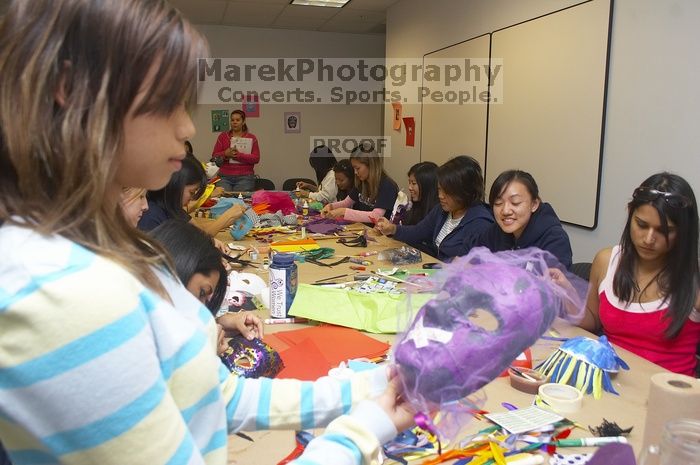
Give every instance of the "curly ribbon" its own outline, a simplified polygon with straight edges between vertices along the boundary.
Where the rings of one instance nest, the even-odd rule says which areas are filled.
[[[437,438],[438,450],[438,454],[441,455],[442,453],[442,446],[438,435],[435,426],[429,416],[423,412],[418,412],[414,417],[415,424],[423,430],[428,432],[432,435]]]

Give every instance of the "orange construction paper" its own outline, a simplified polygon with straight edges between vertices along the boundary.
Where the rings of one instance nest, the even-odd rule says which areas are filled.
[[[276,336],[277,333],[273,334],[268,334],[264,336],[263,341],[269,345],[278,352],[281,352],[290,348],[290,344],[284,342]]]
[[[292,346],[299,344],[310,338],[332,366],[336,366],[342,361],[359,358],[375,358],[383,355],[389,350],[390,345],[366,335],[357,330],[338,326],[330,326],[326,325],[274,333],[279,340]]]
[[[291,378],[312,381],[327,375],[330,369],[337,365],[332,363],[327,360],[322,352],[312,339],[305,339],[300,343],[293,346],[286,350],[280,352],[280,356],[285,366],[283,370],[275,378]]]

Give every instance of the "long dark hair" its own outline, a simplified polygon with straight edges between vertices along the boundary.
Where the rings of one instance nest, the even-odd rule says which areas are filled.
[[[319,145],[313,149],[309,156],[309,162],[315,173],[318,184],[320,185],[322,181],[330,170],[332,170],[337,163],[337,161],[331,149],[324,145]]]
[[[341,159],[333,168],[335,173],[341,173],[345,175],[348,179],[352,185],[354,182],[354,170],[349,160],[350,159]],[[337,199],[342,200],[346,198],[348,194],[349,190],[342,190],[338,189]]]
[[[151,236],[162,245],[169,254],[175,266],[176,273],[181,282],[187,287],[189,280],[197,273],[208,275],[214,271],[219,271],[219,279],[209,300],[206,304],[207,308],[215,315],[221,306],[226,293],[227,283],[227,273],[222,261],[222,254],[215,246],[212,238],[206,233],[190,223],[178,220],[168,220],[157,227],[151,232]]]
[[[700,286],[700,276],[698,264],[698,212],[696,200],[692,188],[682,177],[665,172],[653,175],[645,180],[635,192],[632,199],[628,204],[628,218],[620,242],[620,259],[613,281],[613,291],[620,300],[628,303],[644,292],[634,278],[638,255],[631,238],[631,225],[635,211],[642,205],[651,205],[658,213],[667,242],[669,237],[668,226],[673,223],[676,229],[675,243],[667,254],[664,267],[660,271],[656,279],[660,290],[669,306],[666,318],[671,319],[665,334],[668,339],[675,338],[687,320],[695,304]]]
[[[230,118],[232,118],[234,114],[236,114],[240,115],[243,121],[242,129],[243,133],[247,133],[248,132],[248,128],[246,122],[245,124],[246,119],[246,115],[244,111],[240,110],[236,109],[238,110],[233,110],[231,113]],[[233,134],[233,129],[231,128],[229,132],[231,134]]]
[[[201,163],[193,156],[187,156],[183,159],[181,169],[173,174],[167,185],[161,189],[154,191],[148,191],[147,196],[148,200],[154,203],[166,211],[169,218],[173,219],[188,220],[188,216],[183,208],[182,201],[185,186],[195,184],[199,184],[199,189],[193,198],[198,198],[202,193],[207,181],[206,173]]]
[[[478,162],[472,157],[464,155],[460,155],[449,160],[439,167],[437,175],[439,185],[445,193],[457,200],[463,208],[467,208],[476,202],[484,200],[484,182],[481,168]]]
[[[408,225],[416,225],[433,207],[439,203],[437,192],[437,184],[438,186],[437,176],[438,166],[433,162],[428,161],[416,164],[411,167],[408,172],[408,176],[413,175],[419,188],[419,200],[413,203],[411,208],[407,213],[403,224]]]

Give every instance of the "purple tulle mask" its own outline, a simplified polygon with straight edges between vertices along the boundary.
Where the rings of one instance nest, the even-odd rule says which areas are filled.
[[[441,412],[442,422],[437,428],[443,436],[457,433],[453,426],[466,424],[471,411],[478,410],[481,402],[474,401],[473,394],[504,371],[519,354],[536,342],[558,316],[577,322],[582,315],[583,301],[587,285],[584,281],[565,271],[551,254],[534,248],[493,254],[485,248],[475,248],[466,256],[455,259],[433,277],[435,296],[419,309],[412,321],[395,345],[394,356],[404,388],[404,395],[418,412]],[[552,273],[566,276],[570,285],[562,286],[555,283],[551,277]]]

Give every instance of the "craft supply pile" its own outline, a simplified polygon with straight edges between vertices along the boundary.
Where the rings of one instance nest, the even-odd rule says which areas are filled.
[[[536,464],[585,463],[594,455],[590,452],[570,454],[571,447],[597,448],[609,444],[625,444],[633,425],[620,426],[601,417],[599,425],[583,425],[577,421],[577,413],[604,394],[619,395],[611,380],[619,370],[629,369],[605,338],[561,338],[549,330],[555,319],[580,320],[584,284],[571,275],[572,289],[558,287],[549,277],[546,252],[532,249],[494,254],[480,247],[444,266],[430,262],[421,268],[422,252],[408,246],[381,248],[370,227],[315,216],[317,205],[295,203],[286,193],[256,192],[249,201],[248,212],[229,230],[233,238],[249,237],[244,247],[232,242],[229,263],[238,270],[231,271],[223,311],[269,310],[269,323],[307,322],[308,327],[268,334],[263,341],[232,339],[222,358],[229,369],[245,377],[275,377],[314,380],[322,376],[344,377],[390,359],[397,367],[406,397],[416,411],[416,427],[403,432],[382,447],[385,458],[398,462],[432,464],[453,460],[460,464]],[[489,400],[481,389],[492,381],[509,383],[519,402],[502,398],[495,408],[485,408]],[[307,284],[301,282],[302,265],[328,269],[325,276]],[[296,447],[280,464],[300,455],[313,432],[297,432]],[[549,355],[533,360],[532,348],[544,341],[552,346]],[[394,346],[361,333],[397,334]],[[224,208],[242,199],[223,199]],[[218,204],[210,208],[214,216]]]

